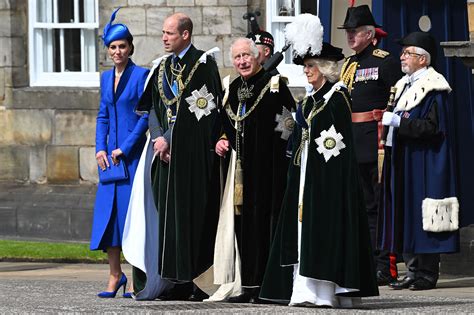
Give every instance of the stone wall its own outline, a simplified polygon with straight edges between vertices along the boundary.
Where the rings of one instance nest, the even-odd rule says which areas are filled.
[[[2,133],[0,140],[0,180],[29,182],[33,183],[66,184],[96,183],[97,179],[94,155],[95,119],[99,102],[100,93],[98,88],[29,87],[28,68],[28,0],[0,0],[0,39],[3,43],[0,47],[0,129]],[[192,18],[194,24],[193,41],[198,48],[205,50],[218,46],[222,51],[217,60],[222,76],[234,73],[228,57],[230,44],[234,37],[245,35],[248,29],[247,22],[241,18],[248,9],[248,1],[244,0],[117,0],[115,1],[99,1],[100,27],[98,35],[102,35],[102,30],[114,8],[122,6],[115,23],[126,23],[134,36],[135,52],[133,59],[138,65],[149,67],[152,60],[160,56],[163,52],[161,37],[162,24],[165,17],[175,12],[184,12]],[[101,41],[98,37],[99,70],[102,71],[113,66]]]

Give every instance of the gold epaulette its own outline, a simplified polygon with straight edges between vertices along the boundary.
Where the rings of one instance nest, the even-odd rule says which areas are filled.
[[[373,51],[373,55],[380,58],[384,58],[388,56],[389,54],[390,56],[390,53],[384,50],[380,49],[376,49]]]

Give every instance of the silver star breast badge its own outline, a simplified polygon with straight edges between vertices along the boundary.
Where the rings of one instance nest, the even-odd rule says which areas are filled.
[[[294,127],[295,122],[294,121],[291,112],[285,107],[283,107],[282,114],[276,114],[275,120],[277,123],[277,125],[274,130],[282,133],[280,138],[287,141],[292,132]]]
[[[342,140],[343,140],[343,136],[335,130],[334,124],[328,130],[324,130],[320,133],[320,137],[316,138],[315,141],[318,146],[317,149],[318,152],[323,155],[326,162],[333,156],[335,157],[339,155],[341,150],[346,147]]]
[[[190,104],[189,109],[192,113],[194,113],[198,121],[204,116],[211,114],[212,109],[216,108],[216,105],[214,101],[214,96],[208,92],[206,85],[203,85],[201,89],[192,91],[191,96],[187,97],[185,100]]]

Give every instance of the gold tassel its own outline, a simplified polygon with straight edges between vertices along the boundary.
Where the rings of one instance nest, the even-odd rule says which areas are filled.
[[[378,183],[381,183],[382,174],[384,158],[384,151],[383,149],[379,149],[378,152]]]
[[[298,216],[299,222],[302,222],[303,209],[303,205],[301,203],[298,207]]]
[[[243,170],[241,164],[241,160],[237,158],[236,165],[234,183],[234,202],[236,215],[240,215],[241,213],[240,208],[243,204]]]
[[[309,133],[308,129],[304,128],[302,130],[302,135],[301,142],[296,152],[295,153],[294,162],[292,163],[297,166],[301,166],[301,155],[304,148],[306,142],[309,138]]]
[[[184,84],[182,80],[182,76],[181,73],[177,76],[176,80],[178,83],[179,92],[183,91],[184,89]]]

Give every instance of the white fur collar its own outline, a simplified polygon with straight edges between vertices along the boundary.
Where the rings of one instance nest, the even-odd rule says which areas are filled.
[[[446,91],[451,92],[451,88],[443,75],[437,72],[431,67],[429,67],[426,74],[416,81],[413,84],[404,94],[400,96],[404,89],[407,79],[406,77],[401,78],[396,84],[397,91],[395,97],[396,103],[395,112],[408,111],[420,104],[420,103],[429,92],[434,91]]]

